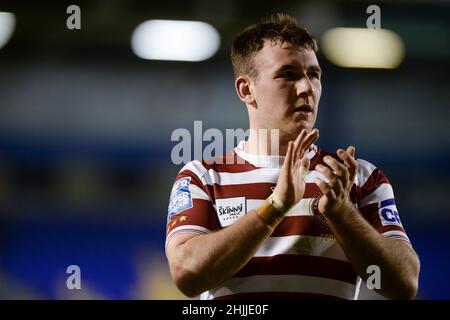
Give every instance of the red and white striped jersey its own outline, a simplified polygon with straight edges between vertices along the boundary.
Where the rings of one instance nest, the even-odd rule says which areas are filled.
[[[325,219],[314,207],[314,200],[323,195],[313,180],[318,176],[327,181],[323,175],[314,169],[317,164],[322,163],[324,155],[329,155],[341,161],[336,154],[326,152],[315,146],[306,155],[311,159],[310,170],[305,178],[306,188],[303,199],[288,211],[283,221],[277,226],[272,234],[260,247],[252,259],[240,270],[220,287],[204,292],[200,299],[278,299],[331,299],[357,299],[361,281],[329,228]],[[207,234],[227,227],[246,214],[261,205],[272,192],[276,184],[284,157],[249,155],[243,151],[244,141],[223,157],[222,164],[216,163],[210,164],[194,160],[183,167],[177,177],[171,193],[167,226],[166,245],[176,235],[182,233]],[[406,241],[409,245],[409,240],[401,223],[395,203],[393,190],[388,180],[379,169],[365,160],[357,159],[358,170],[350,196],[364,218],[380,233],[389,237]],[[233,164],[227,164],[226,157],[234,159]]]

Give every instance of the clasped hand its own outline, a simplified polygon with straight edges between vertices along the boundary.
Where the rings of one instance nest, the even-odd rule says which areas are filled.
[[[319,212],[329,219],[339,217],[346,213],[351,212],[355,208],[350,199],[350,193],[356,174],[358,167],[357,161],[355,159],[355,149],[353,146],[349,146],[346,150],[340,149],[337,150],[337,155],[343,162],[342,164],[336,159],[330,156],[325,156],[323,160],[326,165],[319,164],[314,168],[321,173],[329,180],[326,182],[320,178],[316,178],[316,183],[323,194],[319,201],[318,208]]]

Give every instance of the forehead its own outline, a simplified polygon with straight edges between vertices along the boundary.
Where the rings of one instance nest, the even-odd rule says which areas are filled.
[[[302,69],[306,69],[312,66],[318,66],[319,64],[316,55],[313,50],[308,49],[296,46],[289,43],[284,43],[282,44],[278,42],[274,43],[266,41],[264,46],[254,57],[254,66],[258,72],[265,71],[271,71],[276,70],[284,65],[295,65]]]

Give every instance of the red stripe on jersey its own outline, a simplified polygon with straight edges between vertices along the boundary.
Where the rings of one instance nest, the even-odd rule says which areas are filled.
[[[275,237],[297,235],[318,236],[329,237],[333,237],[333,235],[329,229],[325,226],[320,223],[315,217],[311,216],[289,216],[284,218],[282,222],[277,226],[271,236],[271,237]]]
[[[404,229],[404,228],[401,227],[397,225],[390,225],[382,226],[380,223],[380,226],[374,226],[377,231],[381,233],[383,233],[389,231],[400,231],[406,233]]]
[[[311,159],[310,166],[310,170],[313,170],[317,164],[321,164],[327,166],[328,166],[323,160],[323,159],[325,156],[329,156],[337,160],[338,162],[343,163],[343,160],[339,158],[339,157],[337,154],[325,151],[319,148],[317,148],[317,152],[315,156]]]
[[[256,275],[302,275],[333,279],[347,282],[351,284],[356,284],[357,274],[350,263],[338,260],[322,257],[303,255],[278,255],[270,257],[254,257],[239,271],[232,278],[241,277],[246,277]]]
[[[311,198],[316,198],[322,196],[322,193],[319,187],[314,183],[306,183],[305,192],[303,197],[304,199]]]
[[[218,297],[211,300],[346,300],[338,297],[320,294],[306,293],[282,292],[251,292],[249,293],[244,293],[234,294]]]
[[[175,180],[176,181],[177,181],[182,178],[189,177],[191,178],[190,183],[195,185],[206,192],[207,192],[202,182],[198,176],[190,170],[188,169],[181,171],[177,176]]]
[[[376,221],[378,221],[378,223],[380,223],[378,213],[378,203],[370,203],[372,204],[367,205],[362,208],[359,209],[359,210],[365,219],[373,226]]]
[[[210,201],[199,199],[193,199],[193,207],[171,217],[167,225],[167,229],[166,236],[175,228],[185,225],[194,225],[201,226],[208,229],[212,231],[220,229],[221,227],[217,217],[216,212]]]
[[[239,173],[251,171],[258,169],[256,167],[245,160],[237,156],[233,149],[232,154],[228,153],[221,157],[215,158],[222,162],[211,163],[207,163],[205,160],[201,162],[207,171],[208,170],[212,169],[218,172],[235,173]]]
[[[271,188],[276,185],[272,183],[248,183],[250,184],[228,185],[220,185],[216,184],[212,185],[207,185],[205,186],[210,194],[214,195],[214,199],[226,198],[233,197],[245,197],[248,199],[266,199],[272,192]]]
[[[375,169],[364,184],[360,189],[360,199],[358,200],[361,200],[368,195],[374,191],[380,184],[385,183],[390,183],[389,181],[379,169]]]
[[[206,188],[209,195],[213,195],[215,200],[216,199],[234,197],[245,197],[248,199],[258,199],[263,200],[269,197],[275,184],[271,183],[248,183],[250,184],[227,185],[221,185],[217,184],[211,185],[205,185],[204,188]],[[320,196],[322,194],[318,186],[314,183],[307,183],[305,191],[303,198],[311,198]]]

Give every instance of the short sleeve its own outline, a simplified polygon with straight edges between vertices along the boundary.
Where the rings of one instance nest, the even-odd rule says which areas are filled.
[[[395,200],[393,188],[388,179],[380,170],[370,163],[362,159],[358,159],[358,174],[356,179],[356,183],[358,191],[358,200],[357,204],[360,211],[369,223],[380,233],[388,237],[405,241],[410,245],[410,241],[402,224]]]
[[[220,228],[213,204],[211,198],[210,192],[211,188],[202,177],[206,171],[200,162],[193,161],[181,169],[176,178],[171,191],[168,208],[166,235],[166,246],[172,237],[181,233],[191,233],[206,234]]]

